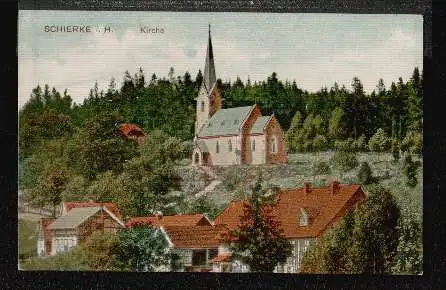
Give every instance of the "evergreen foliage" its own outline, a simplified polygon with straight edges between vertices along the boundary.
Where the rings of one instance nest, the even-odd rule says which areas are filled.
[[[370,191],[364,203],[348,214],[335,226],[324,234],[322,238],[304,254],[301,268],[302,272],[319,273],[357,274],[362,273],[377,274],[392,273],[397,259],[396,255],[400,234],[398,230],[400,215],[400,210],[390,191],[380,186],[370,187]]]
[[[267,196],[267,190],[262,188],[262,184],[261,179],[258,179],[253,187],[252,194],[248,202],[244,203],[244,212],[241,218],[241,225],[239,229],[230,232],[225,241],[230,245],[233,258],[247,264],[252,272],[272,272],[277,265],[285,262],[287,257],[291,255],[292,251],[291,243],[283,236],[283,231],[277,218],[273,215],[274,199],[274,194]]]

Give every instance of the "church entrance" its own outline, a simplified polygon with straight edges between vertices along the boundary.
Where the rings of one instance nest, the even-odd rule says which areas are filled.
[[[197,151],[194,156],[194,162],[197,166],[199,163],[199,154]]]

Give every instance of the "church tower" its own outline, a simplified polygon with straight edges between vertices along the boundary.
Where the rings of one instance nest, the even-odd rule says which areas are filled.
[[[195,135],[196,137],[198,135],[200,130],[203,125],[215,112],[221,108],[221,95],[216,85],[216,77],[211,37],[210,26],[209,24],[209,31],[208,42],[203,79],[197,98],[196,112]]]

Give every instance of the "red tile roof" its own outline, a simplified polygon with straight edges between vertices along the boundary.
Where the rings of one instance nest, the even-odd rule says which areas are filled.
[[[198,226],[169,226],[163,227],[174,247],[175,248],[217,248],[221,243],[222,235],[224,235],[227,230],[225,226],[207,226],[202,225]]]
[[[126,223],[126,227],[130,228],[137,224],[150,224],[154,226],[186,226],[207,225],[211,225],[208,219],[202,214],[195,214],[191,215],[183,215],[161,216],[137,217],[129,219]]]
[[[127,137],[132,136],[130,135],[137,136],[144,136],[144,131],[138,126],[134,124],[128,123],[124,123],[120,125],[119,128],[122,134]]]
[[[103,206],[105,207],[111,212],[119,219],[121,219],[121,215],[119,210],[116,204],[108,202],[100,203],[102,202],[64,202],[63,205],[63,209],[64,213],[68,213],[71,209],[75,208],[86,207],[98,207]]]
[[[216,263],[217,262],[231,262],[232,260],[232,255],[228,253],[229,254],[220,254],[214,258],[213,257],[212,262]]]
[[[57,220],[53,218],[41,218],[40,221],[40,225],[43,235],[44,239],[45,251],[48,255],[51,253],[52,241],[51,230],[49,229],[49,225],[51,225],[53,221]]]
[[[339,184],[333,195],[331,186],[318,188],[311,188],[307,194],[303,188],[297,189],[282,190],[278,192],[278,203],[273,212],[280,222],[285,236],[289,238],[319,237],[330,226],[346,214],[354,205],[358,201],[366,197],[360,185],[343,185]],[[245,201],[235,201],[230,203],[226,209],[214,220],[214,225],[227,225],[230,230],[238,228],[240,222],[239,219],[243,214],[243,205]],[[309,218],[308,226],[299,226],[299,218],[302,207],[308,212]]]

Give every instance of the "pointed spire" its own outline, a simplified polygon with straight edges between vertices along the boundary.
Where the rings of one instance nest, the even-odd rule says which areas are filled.
[[[205,63],[205,66],[203,80],[206,90],[209,92],[211,88],[214,84],[216,81],[215,67],[214,62],[212,45],[211,38],[210,27],[210,23],[209,26],[209,35],[207,51]]]

